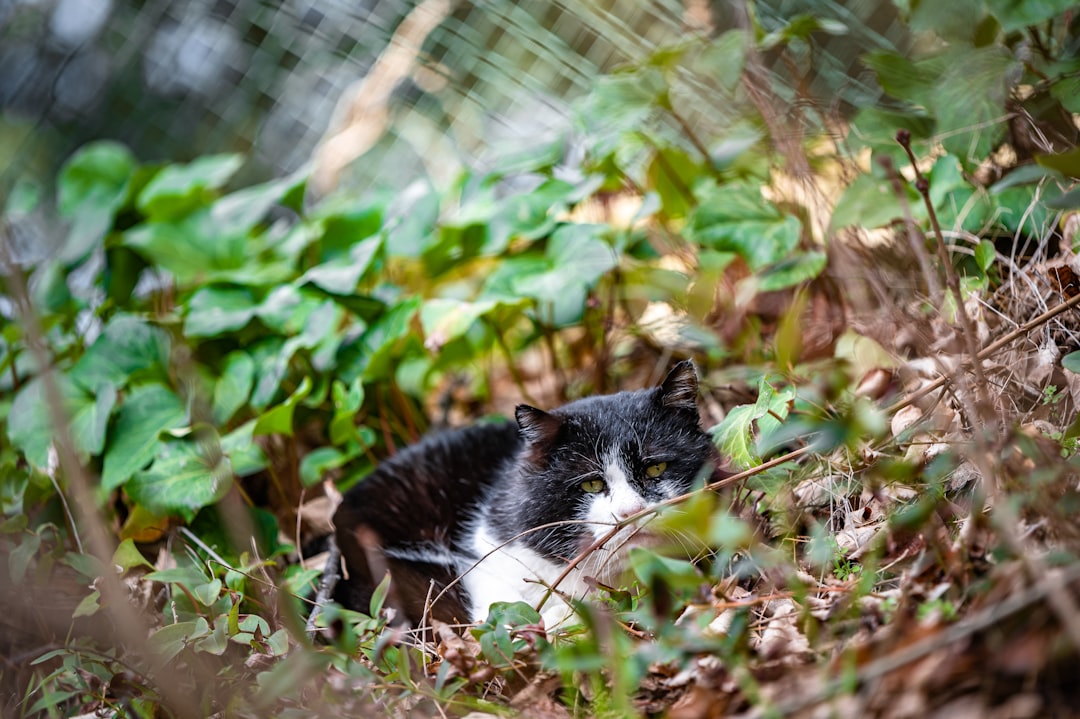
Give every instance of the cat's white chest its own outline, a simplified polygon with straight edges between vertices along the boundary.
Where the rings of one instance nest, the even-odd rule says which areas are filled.
[[[468,545],[481,559],[476,563],[461,567],[464,585],[470,596],[472,620],[478,622],[486,620],[491,603],[522,601],[535,607],[563,572],[566,565],[553,562],[518,541],[504,545],[493,537],[485,523],[481,520],[468,537]],[[574,612],[561,595],[582,599],[589,588],[581,579],[579,572],[575,570],[560,582],[555,593],[547,599],[540,613],[549,632],[569,618]]]

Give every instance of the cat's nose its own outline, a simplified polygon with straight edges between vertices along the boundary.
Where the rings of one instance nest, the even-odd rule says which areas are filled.
[[[615,515],[618,520],[623,521],[647,508],[646,507],[645,503],[640,501],[623,503],[615,509]]]

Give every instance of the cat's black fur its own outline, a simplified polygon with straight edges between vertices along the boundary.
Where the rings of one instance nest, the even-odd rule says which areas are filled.
[[[367,612],[373,589],[388,569],[392,577],[388,606],[396,607],[412,625],[422,622],[428,602],[462,573],[471,579],[456,584],[431,607],[430,616],[450,623],[482,619],[487,610],[479,601],[534,599],[544,582],[610,528],[614,521],[687,490],[716,471],[715,448],[698,424],[696,372],[689,361],[678,364],[658,388],[581,399],[547,413],[523,404],[517,408],[517,422],[492,423],[436,434],[398,453],[346,494],[333,519],[347,574],[335,589],[335,599],[345,606]],[[509,541],[503,557],[485,560],[489,573],[469,569],[493,547]],[[526,530],[560,521],[590,518],[593,523],[557,525],[513,539]],[[626,547],[616,545],[609,553],[607,571],[616,570]],[[603,481],[604,491],[590,494],[580,485],[590,479]],[[665,465],[659,478],[646,477],[646,466]],[[470,596],[469,582],[481,597]]]

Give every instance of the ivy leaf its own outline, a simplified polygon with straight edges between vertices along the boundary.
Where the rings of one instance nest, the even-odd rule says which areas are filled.
[[[100,383],[95,392],[89,392],[63,374],[53,374],[60,395],[61,409],[68,421],[70,435],[76,451],[83,455],[99,455],[104,445],[107,423],[117,396],[115,385],[107,382]],[[8,438],[15,447],[20,448],[29,463],[42,471],[48,466],[48,454],[55,432],[42,378],[38,377],[25,385],[16,396],[9,413],[7,424]]]
[[[167,380],[170,343],[167,333],[137,317],[131,315],[117,314],[110,320],[94,343],[70,370],[70,378],[87,390],[93,390],[103,384],[109,384],[121,388],[132,381],[143,377],[154,379]]]
[[[720,453],[740,468],[749,468],[761,463],[754,447],[752,424],[755,418],[755,405],[741,405],[731,409],[720,423],[709,430]]]
[[[116,212],[126,200],[136,165],[134,157],[126,147],[114,142],[96,142],[83,147],[69,159],[59,173],[57,206],[61,216],[71,221],[71,230],[59,258],[61,262],[70,263],[78,261],[100,242],[112,225]]]
[[[447,298],[445,299],[438,298],[425,301],[420,310],[420,319],[425,337],[425,347],[432,352],[437,352],[445,345],[463,335],[475,324],[478,319],[493,309],[497,303],[491,300],[470,302]]]
[[[742,256],[752,271],[756,272],[787,257],[797,246],[801,230],[800,222],[794,217],[785,214],[764,199],[758,186],[744,183],[736,183],[719,186],[711,182],[699,190],[699,205],[688,218],[687,233],[692,240],[714,250],[734,252]]]
[[[827,260],[825,253],[817,251],[811,251],[787,258],[766,269],[759,277],[758,289],[762,292],[774,291],[791,287],[816,278],[824,270]]]
[[[307,180],[307,168],[303,168],[288,176],[236,191],[218,199],[213,205],[210,212],[213,220],[227,233],[247,233],[257,224],[265,219],[273,207],[286,201],[289,196],[297,192],[302,192]]]
[[[197,291],[188,302],[188,310],[184,325],[184,334],[189,337],[212,337],[242,329],[255,315],[257,306],[252,293],[248,288],[232,287],[208,286]]]
[[[253,270],[250,266],[248,240],[246,234],[225,232],[215,224],[208,211],[203,210],[189,214],[176,222],[146,222],[127,230],[123,235],[122,242],[145,258],[147,262],[171,273],[180,285],[185,286],[217,279],[249,284],[254,280],[274,281],[281,275],[281,266],[273,263],[259,263]]]
[[[250,355],[238,349],[226,356],[222,373],[214,386],[212,406],[213,421],[220,426],[226,424],[244,404],[250,396],[254,382],[255,364]]]
[[[137,472],[125,485],[125,490],[130,498],[155,515],[162,516],[178,515],[188,521],[193,519],[197,511],[222,499],[230,487],[233,479],[231,464],[227,457],[218,454],[217,461],[209,461],[198,441],[176,440],[163,443],[159,446],[155,459],[148,469]]]
[[[183,426],[186,421],[186,411],[179,397],[164,385],[156,383],[137,386],[125,397],[117,416],[104,457],[101,480],[103,489],[108,491],[123,485],[135,472],[144,468],[155,457],[160,432]]]
[[[255,435],[262,435],[276,433],[292,436],[293,432],[293,416],[296,406],[310,393],[312,386],[311,377],[305,376],[296,390],[286,401],[271,409],[258,418],[253,431]]]
[[[1080,148],[1074,148],[1065,152],[1051,155],[1044,154],[1035,156],[1036,162],[1042,166],[1057,171],[1064,175],[1075,178],[1080,178]]]
[[[299,279],[299,283],[309,282],[332,294],[346,295],[354,293],[360,280],[371,268],[383,243],[381,235],[367,239],[353,246],[349,251],[347,256],[333,259],[310,269]]]
[[[1025,0],[1021,2],[1014,0],[986,0],[987,7],[1001,25],[1004,32],[1009,32],[1040,24],[1053,19],[1067,11],[1075,8],[1075,0]]]
[[[221,449],[231,463],[233,473],[237,476],[244,477],[265,469],[268,464],[267,458],[260,445],[254,441],[254,431],[256,420],[250,420],[223,437],[221,441]]]
[[[201,157],[189,163],[166,166],[151,179],[137,196],[137,207],[152,220],[176,218],[200,205],[205,204],[207,191],[221,188],[243,166],[244,158],[238,154],[222,154]]]
[[[942,135],[942,143],[947,151],[968,164],[979,162],[990,154],[1005,131],[1006,110],[1005,105],[1010,81],[1021,69],[1020,63],[1001,46],[990,46],[983,48],[959,47],[951,50],[942,57],[943,73],[931,86],[930,108],[937,120],[936,132]]]
[[[993,243],[988,240],[981,240],[974,252],[974,256],[976,263],[984,273],[990,269],[996,258],[996,249]]]
[[[1075,374],[1080,374],[1080,351],[1076,351],[1068,354],[1063,357],[1061,361],[1062,367]]]
[[[310,487],[320,482],[327,471],[338,468],[345,464],[351,456],[334,447],[319,447],[305,455],[300,463],[299,471],[302,484],[306,487]]]
[[[834,230],[850,226],[873,228],[881,227],[903,217],[903,210],[888,181],[869,174],[861,174],[843,192],[833,212],[830,225]]]

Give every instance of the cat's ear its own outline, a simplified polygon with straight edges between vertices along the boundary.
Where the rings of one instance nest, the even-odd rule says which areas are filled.
[[[698,379],[692,360],[684,360],[673,367],[657,389],[661,404],[666,407],[686,410],[697,413]]]
[[[522,436],[531,444],[544,444],[552,442],[556,437],[561,425],[560,419],[544,411],[525,404],[516,406],[515,414]]]

